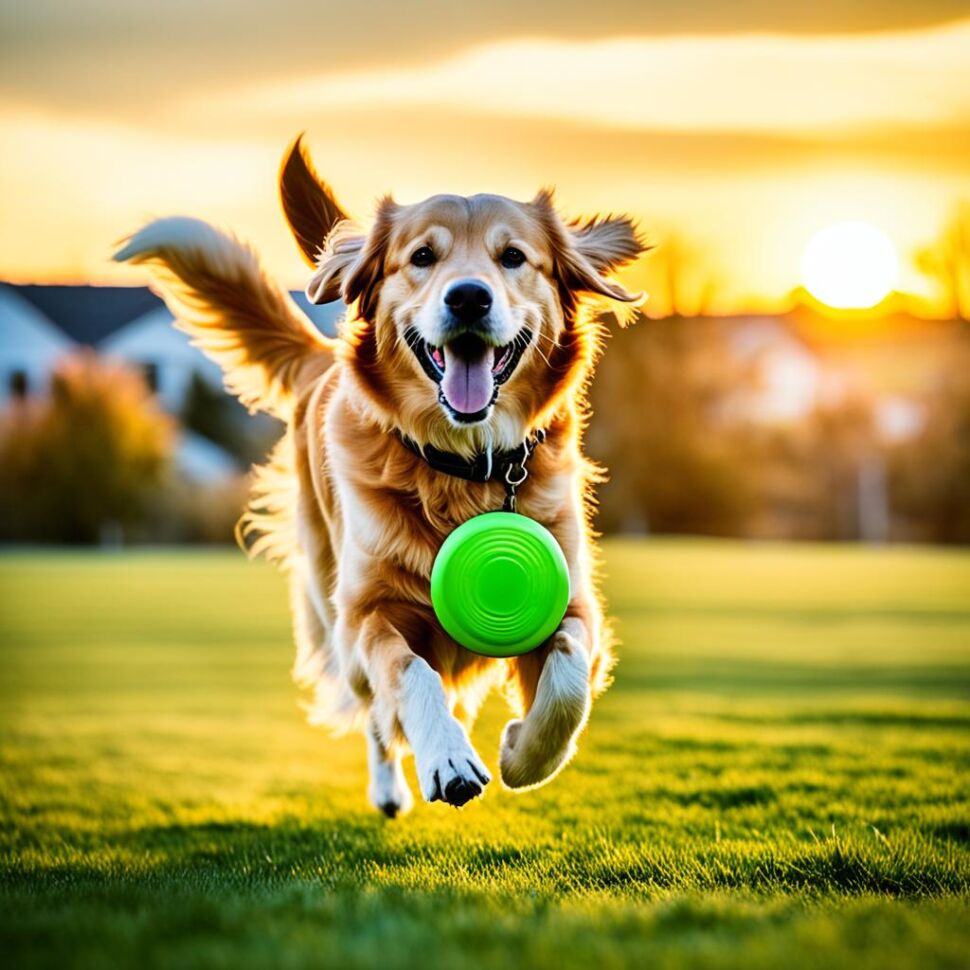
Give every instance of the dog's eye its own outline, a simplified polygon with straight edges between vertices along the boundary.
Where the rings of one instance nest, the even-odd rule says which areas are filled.
[[[427,267],[431,265],[435,262],[435,255],[432,249],[428,246],[422,246],[413,253],[410,260],[411,264],[417,267]]]
[[[514,247],[507,247],[502,253],[500,257],[500,261],[503,267],[510,269],[516,268],[522,265],[525,261],[525,255],[518,249]]]

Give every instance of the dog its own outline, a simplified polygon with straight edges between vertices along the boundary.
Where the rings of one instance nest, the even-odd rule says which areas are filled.
[[[408,206],[383,198],[367,233],[350,221],[298,138],[286,154],[279,177],[283,211],[312,273],[306,292],[313,304],[342,299],[348,308],[336,339],[327,339],[264,273],[252,249],[206,223],[181,217],[153,221],[124,241],[114,259],[148,266],[179,327],[224,369],[227,388],[249,407],[281,417],[287,430],[266,465],[256,470],[251,501],[237,529],[243,548],[279,563],[288,575],[296,645],[295,680],[310,692],[309,720],[336,730],[361,729],[367,738],[370,802],[390,818],[414,805],[400,759],[410,749],[423,799],[460,807],[483,793],[492,776],[467,733],[486,694],[501,686],[515,714],[502,731],[498,763],[501,780],[509,789],[528,789],[551,780],[572,757],[594,700],[609,683],[615,648],[597,588],[597,565],[591,525],[594,486],[603,475],[581,452],[586,387],[605,334],[595,312],[605,299],[619,309],[640,299],[609,277],[646,250],[632,219],[622,215],[566,223],[547,189],[525,203],[494,195],[436,196]],[[430,604],[429,578],[436,553],[449,532],[475,515],[501,507],[512,496],[519,511],[549,528],[566,555],[572,594],[557,632],[535,651],[509,660],[486,658],[461,647],[444,632]]]

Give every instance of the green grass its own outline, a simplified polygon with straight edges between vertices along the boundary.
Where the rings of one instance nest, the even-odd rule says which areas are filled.
[[[283,583],[276,574],[233,553],[8,554],[0,560],[0,947],[5,966],[290,967],[584,967],[902,968],[965,967],[969,950],[970,556],[965,553],[655,541],[607,544],[608,594],[624,644],[615,685],[597,706],[577,759],[557,781],[540,791],[515,796],[492,784],[485,799],[460,812],[422,804],[404,820],[382,821],[366,806],[363,743],[358,737],[335,740],[304,725],[287,673],[291,656]],[[476,729],[475,742],[493,768],[504,711],[496,699]]]

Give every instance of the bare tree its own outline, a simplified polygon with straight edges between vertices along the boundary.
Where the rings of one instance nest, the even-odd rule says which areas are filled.
[[[690,317],[703,316],[710,313],[718,287],[716,274],[710,269],[710,259],[700,247],[674,233],[661,238],[648,261],[647,274],[647,288],[650,297],[647,309],[651,316],[671,316]]]
[[[917,268],[940,287],[949,313],[960,320],[970,320],[970,201],[958,203],[935,243],[918,250],[915,260]]]

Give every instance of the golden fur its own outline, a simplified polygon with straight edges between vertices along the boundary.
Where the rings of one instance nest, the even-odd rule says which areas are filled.
[[[185,219],[156,221],[130,238],[115,258],[150,264],[181,327],[226,370],[227,385],[251,407],[265,409],[287,420],[287,431],[267,466],[257,471],[253,497],[238,532],[248,550],[277,560],[289,574],[297,653],[294,677],[311,692],[310,719],[338,729],[358,724],[368,733],[372,801],[389,815],[408,809],[411,799],[399,765],[405,746],[414,751],[423,796],[463,804],[490,780],[465,733],[489,688],[502,684],[516,715],[504,732],[499,763],[504,783],[517,788],[545,782],[569,760],[593,698],[607,685],[613,644],[596,589],[590,514],[599,471],[583,457],[580,445],[586,414],[583,392],[603,338],[591,297],[629,302],[634,298],[605,276],[644,250],[628,218],[610,218],[569,225],[560,219],[546,190],[526,204],[495,196],[437,196],[412,206],[382,200],[371,230],[365,233],[349,223],[297,140],[280,171],[284,210],[304,255],[316,265],[307,293],[317,303],[343,297],[349,308],[336,341],[321,337],[285,294],[265,277],[251,251],[205,224]],[[539,650],[508,662],[484,658],[460,648],[440,628],[430,604],[429,577],[434,556],[448,533],[472,516],[501,506],[505,491],[499,483],[471,483],[437,472],[399,442],[396,433],[463,455],[512,449],[537,428],[547,432],[519,492],[519,510],[550,528],[566,554],[573,593],[562,628]],[[434,335],[443,289],[459,277],[480,280],[495,292],[495,324],[513,334],[526,327],[536,335],[484,420],[462,425],[448,415],[402,334],[409,326]],[[425,242],[440,255],[429,270],[413,266],[408,255]],[[525,253],[526,263],[512,273],[495,255],[511,244]]]

